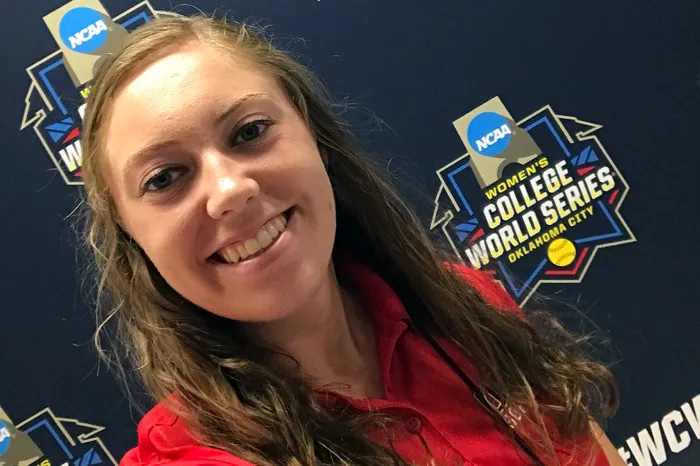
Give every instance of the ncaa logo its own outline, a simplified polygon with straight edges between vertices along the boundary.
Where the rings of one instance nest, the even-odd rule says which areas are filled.
[[[77,7],[67,12],[60,21],[59,28],[59,34],[64,44],[75,52],[87,54],[95,51],[104,45],[107,37],[107,26],[102,15],[93,9],[86,7]]]
[[[4,422],[0,421],[0,456],[6,453],[9,448],[11,440],[11,436],[9,430],[7,426]]]
[[[485,156],[496,156],[504,152],[510,143],[512,132],[505,117],[495,112],[485,112],[474,117],[468,126],[467,131],[467,139],[469,143],[476,152]]]

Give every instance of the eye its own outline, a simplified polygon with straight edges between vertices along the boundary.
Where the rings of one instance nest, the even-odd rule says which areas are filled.
[[[249,143],[261,137],[272,124],[271,120],[257,120],[245,124],[238,129],[233,135],[231,141],[231,145],[235,145]]]
[[[185,173],[185,168],[181,167],[169,167],[158,172],[147,180],[143,188],[143,192],[149,191],[154,192],[161,191],[167,188]]]

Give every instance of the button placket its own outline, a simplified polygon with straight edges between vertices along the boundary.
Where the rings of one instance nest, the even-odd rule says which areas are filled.
[[[416,415],[412,415],[406,419],[404,426],[407,431],[418,438],[429,458],[429,466],[434,466],[436,465],[433,453],[430,448],[426,440],[422,434],[423,426],[423,421],[420,417]]]
[[[415,435],[419,435],[421,433],[423,425],[422,420],[417,416],[411,416],[406,420],[405,425],[406,430],[410,433]]]

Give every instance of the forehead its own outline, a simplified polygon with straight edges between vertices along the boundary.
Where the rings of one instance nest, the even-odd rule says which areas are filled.
[[[260,67],[241,55],[228,54],[220,48],[197,43],[177,49],[136,72],[117,92],[112,105],[112,119],[116,118],[123,108],[135,104],[141,110],[167,117],[184,107],[200,107],[204,104],[217,104],[223,95],[232,100],[242,95],[253,92],[271,93],[278,90],[275,81]]]
[[[209,125],[236,100],[251,94],[264,94],[272,100],[280,102],[287,100],[272,76],[250,60],[237,54],[229,54],[220,48],[197,43],[176,49],[134,73],[120,88],[113,100],[105,121],[105,146],[108,163],[120,162],[124,156],[157,139],[169,139],[181,137],[186,133],[191,136]]]

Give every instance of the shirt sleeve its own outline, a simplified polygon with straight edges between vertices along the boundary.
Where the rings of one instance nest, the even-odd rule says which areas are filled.
[[[169,455],[166,457],[151,458],[145,461],[140,458],[138,448],[135,448],[126,453],[120,462],[118,466],[255,466],[254,464],[239,458],[225,451],[207,447],[197,446],[192,446],[180,449],[176,454]]]

